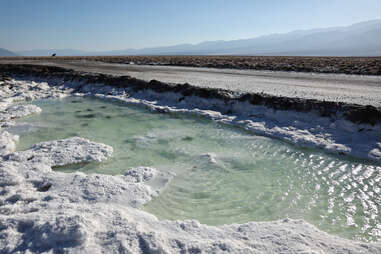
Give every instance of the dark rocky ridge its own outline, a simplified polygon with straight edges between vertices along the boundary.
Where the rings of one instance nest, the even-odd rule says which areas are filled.
[[[184,96],[197,96],[203,98],[213,98],[223,100],[227,102],[238,101],[247,101],[254,105],[263,105],[276,110],[293,110],[303,112],[316,111],[322,116],[333,116],[342,113],[346,119],[356,123],[365,123],[373,125],[381,122],[381,109],[370,105],[365,106],[356,104],[351,104],[340,102],[321,101],[313,99],[307,99],[283,97],[274,96],[260,93],[250,93],[238,94],[229,90],[213,88],[205,88],[189,85],[191,84],[169,84],[154,80],[148,82],[134,78],[130,76],[116,76],[105,74],[101,74],[82,72],[77,71],[54,66],[31,65],[25,64],[0,64],[0,76],[4,77],[9,76],[25,77],[30,76],[42,78],[58,78],[67,81],[75,81],[89,84],[94,83],[103,83],[107,85],[119,87],[127,87],[131,88],[135,91],[150,89],[158,93],[169,92],[174,92],[182,94]]]

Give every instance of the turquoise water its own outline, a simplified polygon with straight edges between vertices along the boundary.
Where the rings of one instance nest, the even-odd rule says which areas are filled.
[[[32,124],[28,127],[15,129],[21,136],[18,150],[25,149],[38,142],[78,136],[110,145],[114,148],[113,157],[105,162],[65,166],[55,169],[67,172],[78,170],[88,173],[119,174],[131,167],[142,166],[152,166],[161,170],[175,172],[176,176],[167,188],[143,208],[162,219],[196,219],[203,223],[213,225],[282,219],[287,217],[306,220],[324,231],[348,238],[375,241],[381,239],[381,219],[379,214],[381,199],[381,166],[368,161],[364,161],[330,155],[316,149],[304,149],[274,139],[254,135],[241,129],[214,122],[203,118],[171,114],[153,113],[146,110],[117,103],[87,98],[68,98],[63,100],[44,100],[33,102],[42,109],[42,113],[18,121]]]

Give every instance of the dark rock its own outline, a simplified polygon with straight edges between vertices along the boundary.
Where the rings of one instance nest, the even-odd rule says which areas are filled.
[[[88,114],[84,115],[80,115],[76,117],[85,118],[95,118],[96,116],[96,114]]]
[[[195,138],[189,136],[187,136],[181,139],[184,141],[191,141]]]
[[[1,75],[0,73],[0,81],[4,81],[2,82],[6,81],[10,81],[12,78],[11,77],[6,75]]]
[[[45,192],[49,190],[52,186],[52,184],[50,183],[45,183],[41,185],[37,190],[37,191],[41,192]]]
[[[350,109],[345,113],[345,117],[349,120],[355,123],[368,123],[373,125],[377,123],[381,122],[381,110],[377,109],[377,108],[370,105],[364,106],[363,106],[357,105],[359,106]]]

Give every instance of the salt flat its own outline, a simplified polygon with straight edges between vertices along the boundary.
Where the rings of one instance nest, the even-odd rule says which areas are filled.
[[[175,221],[159,220],[154,216],[141,210],[141,206],[159,193],[145,182],[163,173],[158,169],[141,167],[128,170],[122,175],[112,176],[96,174],[88,175],[79,172],[67,173],[52,171],[53,166],[91,161],[102,161],[111,155],[113,148],[106,145],[78,137],[62,140],[39,143],[24,151],[14,152],[19,137],[8,132],[9,128],[18,125],[13,119],[40,112],[39,107],[17,103],[42,98],[63,98],[69,96],[90,96],[143,107],[152,111],[204,116],[215,121],[236,125],[257,134],[276,138],[301,146],[318,147],[341,156],[346,154],[377,161],[381,158],[379,138],[380,125],[356,124],[336,116],[320,116],[313,112],[275,111],[260,105],[252,105],[244,101],[230,104],[216,98],[203,98],[192,95],[184,98],[182,93],[169,92],[157,93],[150,89],[134,91],[136,87],[110,86],[97,82],[88,82],[92,75],[75,76],[78,80],[57,78],[46,73],[46,78],[36,77],[35,81],[11,79],[2,81],[0,92],[2,116],[0,142],[0,184],[2,188],[0,200],[0,253],[36,253],[47,252],[62,253],[110,253],[118,251],[128,253],[336,253],[381,253],[380,242],[366,243],[351,239],[340,238],[321,231],[305,221],[285,218],[275,221],[215,226],[202,225],[196,220]],[[360,193],[374,187],[374,192],[379,193],[379,166],[364,172],[356,168],[351,174],[356,175],[361,174],[360,182],[368,183]],[[82,70],[107,72],[111,70],[118,75],[127,73],[97,64],[92,69],[86,64]],[[362,204],[378,213],[380,207],[367,199]],[[378,174],[375,181],[364,180],[373,174]],[[358,187],[357,183],[344,187],[350,190]],[[373,234],[380,236],[379,226]],[[147,75],[156,75],[154,71],[147,71]],[[147,67],[136,66],[142,69]],[[73,66],[78,70],[82,68]]]
[[[381,106],[381,76],[350,75],[342,74],[325,74],[290,72],[258,71],[254,70],[241,70],[187,67],[164,66],[152,65],[118,64],[105,63],[92,61],[41,61],[24,60],[20,61],[7,61],[3,60],[0,63],[21,63],[51,65],[69,68],[82,71],[118,75],[128,75],[148,81],[154,79],[164,82],[175,83],[187,83],[198,86],[205,87],[223,88],[240,92],[251,92],[258,93],[263,92],[271,95],[313,99],[360,104],[365,105]]]
[[[91,161],[102,161],[112,154],[113,148],[107,145],[76,137],[62,140],[39,143],[24,151],[13,152],[14,146],[7,146],[10,142],[17,143],[17,137],[8,133],[8,128],[16,124],[11,120],[7,120],[1,124],[0,146],[5,148],[0,154],[0,185],[2,189],[0,197],[0,253],[7,253],[134,253],[339,253],[380,253],[381,247],[379,242],[369,243],[340,238],[321,231],[305,221],[285,218],[275,221],[225,225],[216,227],[204,225],[195,220],[176,221],[160,220],[139,208],[159,193],[148,185],[147,181],[164,173],[154,168],[140,167],[128,170],[122,175],[115,176],[95,174],[86,175],[80,172],[68,173],[53,171],[52,167],[61,165]],[[0,86],[2,99],[0,106],[4,114],[2,119],[13,119],[39,112],[38,107],[28,106],[17,107],[13,103],[42,98],[63,98],[71,95],[78,96],[95,96],[102,99],[115,100],[132,105],[140,105],[152,111],[202,115],[217,121],[233,119],[216,111],[194,108],[204,104],[212,103],[217,108],[216,101],[198,99],[192,96],[179,101],[181,95],[167,94],[168,99],[150,92],[135,92],[128,88],[111,87],[100,84],[90,84],[50,79],[48,83],[18,80],[10,80]],[[266,128],[259,123],[241,117],[237,124],[245,125],[250,129],[265,132]],[[293,124],[301,125],[298,120],[282,131],[281,126],[275,126],[273,135],[288,135],[285,131],[293,131]],[[321,141],[327,142],[329,149],[343,149],[343,145],[330,143],[333,139],[321,137]],[[299,142],[312,137],[304,130],[297,132]],[[379,126],[367,126],[374,129],[366,133],[362,131],[357,135],[377,135]],[[239,112],[245,114],[242,109],[248,110],[250,105],[241,105]],[[371,153],[376,156],[380,154],[378,148]],[[344,135],[352,135],[354,131],[348,132],[342,131]],[[376,142],[375,138],[362,140]],[[296,119],[286,115],[284,119]],[[371,171],[379,173],[379,169]],[[373,207],[369,202],[365,205]]]

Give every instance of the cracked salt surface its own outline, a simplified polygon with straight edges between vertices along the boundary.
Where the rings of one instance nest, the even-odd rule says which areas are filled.
[[[166,253],[181,252],[198,253],[202,252],[263,253],[275,252],[284,253],[307,252],[341,253],[345,252],[362,253],[379,253],[381,249],[380,243],[363,243],[332,236],[318,230],[313,226],[301,220],[286,220],[266,222],[252,222],[240,225],[235,224],[217,227],[202,225],[195,221],[160,221],[153,216],[137,208],[149,201],[157,192],[144,182],[158,176],[160,171],[150,168],[137,168],[123,175],[108,175],[55,172],[51,170],[57,156],[63,164],[70,163],[71,156],[64,156],[54,151],[60,151],[62,144],[70,149],[64,151],[76,153],[74,146],[79,142],[84,146],[94,147],[94,154],[91,156],[87,153],[93,149],[81,149],[77,151],[76,162],[108,157],[110,150],[103,145],[94,143],[84,139],[70,139],[65,141],[46,143],[42,146],[48,150],[35,160],[31,155],[41,144],[25,152],[10,153],[14,147],[4,147],[0,164],[1,180],[1,196],[0,209],[4,211],[0,217],[0,249],[3,253],[32,252],[86,252]],[[337,137],[340,132],[331,132],[316,139],[317,133],[324,133],[327,129],[324,121],[316,119],[323,126],[314,130],[302,130],[306,123],[290,123],[287,128],[284,121],[273,127],[273,132],[265,132],[268,126],[251,120],[250,125],[241,119],[233,123],[247,127],[256,124],[269,136],[273,135],[286,140],[291,136],[287,133],[300,131],[299,139],[290,139],[291,142],[316,146],[320,146],[332,152],[338,151],[378,161],[377,133],[379,126],[365,126],[371,130],[359,136],[367,137],[357,150],[354,143],[339,143],[330,148],[328,144],[337,144],[328,138]],[[102,93],[115,95],[96,95],[99,97],[116,99],[132,104],[144,105],[153,110],[200,114],[218,120],[227,122],[235,116],[225,116],[217,112],[197,109],[189,110],[192,105],[192,100],[197,102],[200,108],[208,104],[195,98],[190,98],[182,101],[181,105],[174,104],[176,96],[172,94],[158,96],[148,93],[131,94],[136,98],[126,98],[126,90],[90,85],[81,87],[80,92],[89,94]],[[34,83],[19,81],[12,81],[13,89],[2,85],[0,91],[4,99],[0,103],[0,108],[7,109],[13,101],[51,97],[63,97],[71,93],[75,84],[52,81],[53,87],[34,93],[39,84],[46,89],[46,83]],[[18,138],[2,129],[18,125],[11,120],[1,124],[1,137],[16,142]],[[355,129],[360,127],[343,122],[337,128]],[[202,157],[212,163],[219,160],[212,154],[207,154]],[[366,176],[373,173],[356,169],[357,175]],[[171,107],[161,105],[157,98],[163,98],[166,103]],[[218,101],[212,101],[213,106],[214,110],[219,108]],[[299,120],[303,120],[303,115],[297,114]],[[348,178],[344,175],[337,180]],[[147,99],[142,102],[138,97]],[[267,114],[270,119],[275,115]]]

